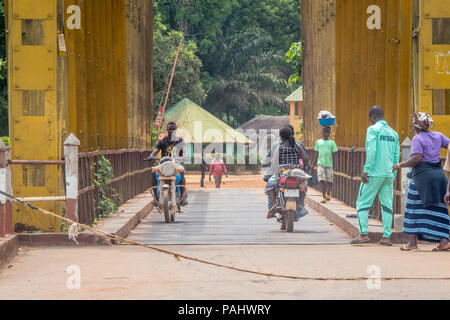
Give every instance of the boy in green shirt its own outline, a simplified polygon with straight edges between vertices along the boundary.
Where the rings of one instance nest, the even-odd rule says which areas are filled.
[[[337,156],[338,148],[335,142],[330,139],[331,131],[331,127],[323,127],[322,132],[323,138],[317,141],[314,149],[318,154],[315,159],[316,159],[315,163],[317,166],[317,172],[318,180],[321,185],[323,196],[321,203],[325,203],[331,199],[331,191],[334,178],[334,170],[336,170]]]

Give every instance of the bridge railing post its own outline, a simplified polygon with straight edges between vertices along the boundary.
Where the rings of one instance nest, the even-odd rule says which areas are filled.
[[[79,221],[78,210],[78,149],[80,145],[80,141],[71,133],[64,143],[65,170],[66,184],[66,200],[67,218],[77,222]]]
[[[406,208],[407,194],[408,196],[409,181],[408,174],[409,170],[405,168],[400,171],[401,177],[401,189],[402,187],[401,196],[401,214],[395,215],[393,223],[395,231],[402,232],[403,230],[403,223],[404,213]],[[400,161],[406,161],[410,158],[410,154],[412,142],[407,136],[401,145],[401,157]]]
[[[8,194],[12,195],[11,174],[10,167],[8,164],[10,147],[6,147],[2,140],[0,140],[0,190]],[[0,195],[0,237],[5,237],[5,235],[13,232],[12,223],[12,204],[11,199],[8,199],[5,195]]]

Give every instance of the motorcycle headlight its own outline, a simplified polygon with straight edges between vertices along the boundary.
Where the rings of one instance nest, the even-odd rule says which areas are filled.
[[[165,162],[159,166],[159,172],[164,176],[171,176],[175,175],[176,171],[176,166],[173,162],[169,161],[168,161],[166,162]]]

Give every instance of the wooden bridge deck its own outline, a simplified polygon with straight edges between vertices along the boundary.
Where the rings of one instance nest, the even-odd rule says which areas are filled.
[[[136,229],[132,231],[128,238],[137,241],[149,244],[222,244],[226,245],[241,244],[257,245],[262,244],[333,244],[348,243],[351,239],[345,232],[333,225],[326,219],[308,207],[310,213],[295,224],[294,233],[287,233],[280,230],[280,225],[273,219],[269,221],[266,219],[267,209],[267,198],[262,190],[252,189],[209,189],[207,190],[194,190],[189,192],[189,205],[183,209],[183,213],[176,216],[176,222],[172,224],[166,224],[162,215],[155,212],[149,215]]]

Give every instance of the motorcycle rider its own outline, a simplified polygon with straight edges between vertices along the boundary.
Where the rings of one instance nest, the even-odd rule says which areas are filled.
[[[154,150],[144,161],[153,161],[156,159],[156,155],[161,151],[161,164],[165,161],[171,160],[170,156],[175,153],[176,158],[183,157],[183,151],[185,144],[184,140],[180,137],[177,137],[176,134],[177,126],[175,122],[169,122],[167,125],[167,134],[164,138],[159,140]],[[158,175],[152,171],[152,182],[151,180],[152,191],[154,198],[152,202],[153,206],[158,206],[158,196],[156,188],[155,188],[159,183]],[[184,169],[181,173],[177,173],[176,177],[177,185],[182,185],[186,186],[185,173]],[[179,204],[186,205],[186,199],[187,195],[186,191],[186,187],[181,187],[180,194]]]
[[[273,175],[277,173],[278,166],[272,165],[269,166],[271,163],[274,155],[276,154],[279,147],[283,142],[280,140],[271,145],[269,150],[264,158],[261,162],[262,167],[268,167],[264,176],[264,181],[268,182]],[[311,170],[311,163],[310,158],[303,143],[296,141],[297,146],[302,150],[301,154],[303,165],[303,169],[308,175]],[[307,191],[306,187],[304,192],[300,192],[299,204],[304,207],[304,201]],[[286,127],[291,129],[292,133],[292,136],[295,140],[294,134],[295,134],[293,125],[287,125]],[[268,208],[270,209],[273,205],[272,201],[268,195]]]
[[[273,218],[278,205],[276,199],[276,191],[278,187],[278,182],[280,178],[279,174],[277,173],[280,166],[297,167],[309,167],[309,157],[304,148],[300,145],[296,143],[293,133],[293,131],[289,126],[281,129],[280,132],[280,137],[281,141],[273,154],[271,163],[273,172],[275,172],[268,181],[266,186],[265,191],[269,198],[269,211],[267,217],[268,219]],[[300,192],[299,204],[303,205],[306,196],[306,192]]]

